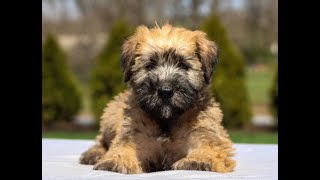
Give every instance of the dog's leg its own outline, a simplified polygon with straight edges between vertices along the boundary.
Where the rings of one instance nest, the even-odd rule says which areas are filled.
[[[205,128],[197,128],[196,130],[192,131],[186,139],[182,142],[172,142],[179,144],[185,144],[184,148],[187,148],[186,155],[182,158],[174,163],[171,167],[175,170],[198,170],[205,171],[224,172],[228,172],[232,171],[235,166],[235,161],[230,158],[233,154],[232,143],[227,136],[218,134],[209,129]]]
[[[96,164],[97,161],[106,153],[106,149],[102,144],[102,136],[100,135],[98,136],[97,137],[97,143],[82,154],[80,158],[80,162],[81,164],[92,165]]]
[[[134,123],[129,126],[126,126],[126,128],[116,136],[110,147],[108,151],[96,164],[93,169],[98,170],[103,170],[117,172],[127,174],[134,174],[153,171],[161,168],[161,164],[162,150],[161,145],[152,134],[148,134],[148,132],[154,133],[156,130],[153,131],[151,126],[146,125],[134,124]]]
[[[141,163],[142,162],[139,162],[135,148],[136,145],[132,143],[127,143],[120,146],[115,147],[110,149],[111,150],[102,157],[102,158],[94,167],[95,170],[104,170],[117,172],[129,174],[143,173],[143,169]]]
[[[94,167],[95,170],[104,170],[122,173],[127,174],[134,174],[153,171],[161,168],[161,160],[162,154],[161,147],[161,143],[159,142],[153,137],[144,132],[149,132],[151,128],[149,130],[137,129],[131,127],[138,127],[136,126],[130,126],[132,129],[125,132],[121,132],[115,139],[107,153],[100,159]]]
[[[150,141],[146,142],[128,142],[121,144],[116,145],[110,148],[110,149],[97,163],[94,167],[95,170],[104,170],[122,173],[127,174],[134,174],[153,171],[153,168],[157,169],[161,168],[155,166],[161,165],[161,159],[157,151],[161,148],[160,147],[157,149],[158,144]]]
[[[228,172],[232,171],[235,166],[235,161],[230,158],[229,150],[227,150],[221,147],[215,146],[217,147],[212,147],[212,145],[208,144],[203,144],[198,147],[194,149],[192,149],[188,155],[186,157],[179,160],[172,165],[172,169],[177,170],[196,170],[205,171],[224,172]]]

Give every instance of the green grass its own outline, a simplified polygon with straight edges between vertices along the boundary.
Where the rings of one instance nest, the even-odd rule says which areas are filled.
[[[83,83],[79,84],[81,85],[80,87],[82,91],[82,98],[83,96],[82,100],[83,100],[82,104],[82,108],[80,112],[80,114],[91,114],[91,103],[89,89],[88,85],[87,85]]]
[[[45,138],[50,138],[67,139],[94,139],[98,132],[99,131],[93,132],[80,132],[62,131],[50,131],[46,132],[43,132],[42,137]]]
[[[261,144],[259,143],[268,144],[277,144],[278,142],[278,132],[249,132],[243,131],[238,130],[238,131],[229,131],[232,141],[236,143],[256,143]]]
[[[271,69],[261,72],[256,72],[249,69],[248,71],[247,69],[247,85],[250,98],[252,103],[255,104],[265,104],[269,103],[269,92],[273,78],[273,70]]]
[[[256,143],[273,144],[277,144],[278,142],[278,133],[276,132],[252,132],[242,131],[238,130],[240,131],[230,131],[231,140],[232,139],[234,143]],[[94,139],[97,134],[97,132],[77,132],[57,131],[51,131],[47,132],[43,132],[43,138],[50,138],[69,139]]]

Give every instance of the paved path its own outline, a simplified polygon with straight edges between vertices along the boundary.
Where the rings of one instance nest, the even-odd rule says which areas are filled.
[[[235,147],[237,149],[235,159],[237,160],[238,164],[234,172],[224,174],[220,173],[197,171],[167,171],[134,175],[127,175],[105,171],[93,171],[91,165],[81,165],[77,162],[81,153],[94,143],[94,141],[88,140],[70,140],[48,139],[42,139],[42,179],[46,180],[53,179],[95,179],[93,180],[102,179],[150,179],[148,178],[157,179],[224,179],[222,180],[231,179],[278,179],[278,145],[267,145],[245,144],[236,144]]]

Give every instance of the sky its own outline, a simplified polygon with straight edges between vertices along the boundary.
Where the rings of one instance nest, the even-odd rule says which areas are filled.
[[[48,5],[48,1],[43,1],[42,6],[42,12],[47,16],[53,18],[58,15],[60,14],[59,11],[60,7],[61,9],[60,3],[56,3],[56,9],[58,10],[55,10]],[[79,13],[75,3],[74,0],[63,0],[66,1],[66,4],[68,11],[69,18],[74,19],[72,18],[77,18],[79,15]],[[243,8],[244,4],[244,0],[231,0],[231,4],[232,8],[236,9],[240,9]],[[210,6],[207,5],[209,4],[204,3],[200,8],[200,12],[204,14],[206,14],[209,10]],[[54,1],[58,2],[62,0],[48,0],[50,1]],[[185,0],[186,3],[190,3],[190,0]]]
[[[66,4],[68,11],[70,17],[68,18],[77,18],[79,15],[78,10],[74,1],[75,0],[63,0],[66,1]],[[58,12],[60,11],[55,12],[55,11],[48,3],[48,1],[42,1],[42,13],[50,17],[53,17],[60,13]],[[59,9],[61,8],[60,3],[56,3],[56,8]],[[54,1],[58,2],[62,0],[48,0],[50,1]]]

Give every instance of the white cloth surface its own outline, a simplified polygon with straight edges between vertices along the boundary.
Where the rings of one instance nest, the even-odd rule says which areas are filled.
[[[53,179],[78,179],[76,180],[85,179],[92,179],[96,180],[101,179],[140,179],[209,179],[258,179],[278,179],[278,145],[274,144],[273,145],[243,144],[235,144],[236,154],[234,158],[237,162],[237,165],[234,172],[228,173],[220,173],[200,171],[165,171],[150,173],[128,175],[105,171],[100,171],[92,170],[93,166],[91,165],[83,165],[79,164],[79,158],[82,152],[94,144],[94,140],[73,140],[51,139],[42,139],[42,179],[46,180]]]

